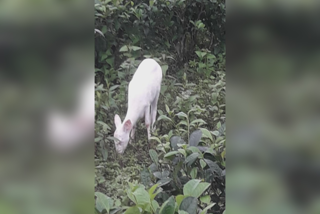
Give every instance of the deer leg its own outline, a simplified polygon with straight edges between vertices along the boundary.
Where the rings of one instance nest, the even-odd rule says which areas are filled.
[[[136,127],[134,125],[132,129],[133,130],[131,130],[129,143],[131,144],[134,139],[135,131]]]
[[[154,124],[156,120],[157,110],[157,106],[159,95],[159,93],[158,93],[155,98],[151,104],[151,110],[152,124],[151,123],[152,132],[156,131],[155,130],[155,128]]]

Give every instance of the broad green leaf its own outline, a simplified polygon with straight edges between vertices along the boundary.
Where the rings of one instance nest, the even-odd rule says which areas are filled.
[[[114,85],[110,87],[109,90],[112,91],[120,86],[118,85]]]
[[[100,192],[96,192],[95,195],[97,197],[96,200],[96,208],[97,208],[99,212],[101,212],[105,209],[109,214],[110,210],[113,206],[114,201],[111,198]]]
[[[125,45],[121,47],[119,51],[122,52],[127,52],[128,51],[128,47],[129,46]]]
[[[201,123],[206,124],[206,122],[204,120],[200,119],[196,119],[194,120],[189,124],[192,125],[196,123]]]
[[[170,113],[170,110],[167,104],[165,104],[165,107],[168,114]]]
[[[212,148],[208,148],[204,153],[206,153],[210,154],[214,156],[216,155],[216,151]]]
[[[194,179],[189,181],[184,185],[183,190],[183,194],[187,196],[191,196],[192,194],[192,193],[197,186],[197,185],[202,181],[198,179]]]
[[[168,171],[165,171],[161,172],[155,172],[153,173],[155,177],[160,178],[158,179],[167,178],[169,176],[170,172]]]
[[[199,128],[202,132],[203,135],[208,138],[213,142],[213,139],[211,134],[207,129],[203,128]]]
[[[182,125],[188,126],[187,122],[185,121],[180,121],[177,125],[177,126]]]
[[[150,136],[150,140],[156,140],[160,145],[161,143],[161,142],[159,138],[157,137],[152,136],[151,138]]]
[[[151,204],[152,209],[155,214],[156,212],[156,211],[159,207],[159,205],[157,201],[155,200],[153,200]]]
[[[219,131],[215,130],[216,131],[212,131],[211,133],[216,136],[219,136],[220,132],[219,134]]]
[[[176,154],[180,152],[177,151],[172,151],[170,152],[165,155],[164,154],[164,158],[167,158]]]
[[[159,214],[174,214],[175,209],[175,205],[174,196],[171,196],[168,200],[164,202],[160,209]]]
[[[188,197],[189,196],[181,195],[177,195],[176,197],[177,209],[179,209],[181,203],[184,198]]]
[[[101,147],[101,150],[100,150],[103,156],[103,158],[106,162],[108,158],[108,151],[103,144]]]
[[[197,175],[197,168],[195,167],[191,170],[190,174],[192,179],[195,179]]]
[[[187,165],[190,166],[195,162],[199,155],[199,153],[192,153],[192,154],[188,156],[185,160],[185,163],[189,164]]]
[[[200,164],[202,168],[202,169],[206,166],[206,162],[202,159],[200,160]]]
[[[200,153],[202,153],[198,147],[192,146],[188,146],[190,147],[186,148],[194,153],[202,154]]]
[[[181,139],[181,138],[180,136],[172,136],[170,139],[170,145],[172,150],[176,150],[180,147],[178,146],[186,143]]]
[[[141,183],[146,186],[148,186],[151,182],[151,177],[149,171],[146,169],[145,169],[141,171],[140,175]]]
[[[165,77],[166,76],[166,72],[168,69],[168,65],[162,65],[161,68],[162,68],[163,76]]]
[[[201,130],[197,130],[193,132],[192,132],[190,136],[189,143],[190,146],[198,146],[199,143],[201,139],[202,135],[202,131]]]
[[[154,163],[152,163],[149,167],[149,169],[152,173],[158,170],[158,166]]]
[[[151,158],[154,163],[158,164],[158,155],[156,151],[152,149],[150,149],[149,152],[149,154]]]
[[[217,203],[213,203],[209,205],[208,205],[204,210],[199,213],[201,214],[206,214],[208,210],[216,204]]]
[[[197,212],[197,205],[198,201],[197,198],[189,196],[185,198],[184,198],[180,205],[179,210],[183,210],[187,212],[189,214],[196,214]]]
[[[131,49],[134,51],[140,50],[141,48],[142,47],[132,46],[131,45]]]
[[[200,184],[200,180],[196,179],[192,179],[194,180],[191,180],[184,185],[183,190],[184,195],[192,196],[198,198],[210,185],[210,183],[202,182]]]
[[[212,161],[208,159],[204,159],[204,160],[208,165],[212,171],[216,172],[220,177],[222,173],[222,170],[217,163]]]
[[[200,197],[200,201],[204,203],[209,204],[211,200],[211,199],[210,195],[207,195]]]
[[[141,213],[138,207],[136,206],[132,207],[131,207],[126,210],[124,214],[140,214]]]
[[[159,186],[163,186],[171,182],[172,179],[170,178],[163,178],[157,182],[159,185]]]
[[[150,203],[150,197],[147,191],[143,188],[139,188],[133,192],[134,197],[135,196],[137,203],[138,206],[144,207],[148,204]]]
[[[102,137],[98,137],[94,139],[94,141],[95,143],[100,141],[101,139],[102,141]]]
[[[163,120],[167,120],[172,122],[172,120],[168,117],[165,115],[160,115],[157,120],[158,121]]]
[[[150,196],[150,199],[153,200],[154,200],[155,196],[162,191],[161,188],[157,188],[159,189],[155,192],[154,193],[155,189],[159,186],[158,182],[157,184],[153,185],[149,190],[148,192]]]
[[[216,126],[217,129],[221,128],[221,122],[219,121]]]
[[[187,155],[185,150],[183,149],[178,149],[179,152],[184,155],[185,158],[186,156]]]
[[[132,190],[128,190],[127,193],[128,198],[133,202],[136,204],[137,204],[137,202],[135,196],[133,194]]]
[[[180,112],[175,115],[180,116],[187,118],[189,117],[183,112]]]

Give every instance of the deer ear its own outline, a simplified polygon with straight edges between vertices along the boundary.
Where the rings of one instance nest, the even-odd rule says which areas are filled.
[[[123,128],[125,132],[130,132],[132,128],[132,124],[130,119],[128,120],[124,123]]]
[[[119,115],[116,114],[114,118],[114,122],[116,127],[120,126],[121,124],[121,120],[119,116]]]

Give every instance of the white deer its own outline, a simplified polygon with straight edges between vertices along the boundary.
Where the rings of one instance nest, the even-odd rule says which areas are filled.
[[[116,128],[113,136],[119,140],[115,140],[115,144],[116,150],[119,154],[123,154],[129,142],[131,145],[131,141],[129,135],[130,133],[131,139],[134,139],[134,135],[136,127],[137,122],[140,118],[145,117],[145,124],[147,129],[148,137],[148,142],[151,136],[150,131],[150,124],[154,131],[154,124],[156,119],[157,109],[157,105],[161,87],[162,77],[162,70],[159,64],[155,60],[151,59],[144,59],[140,64],[132,78],[129,84],[128,91],[128,107],[126,116],[122,124],[120,117],[116,113],[114,120]]]

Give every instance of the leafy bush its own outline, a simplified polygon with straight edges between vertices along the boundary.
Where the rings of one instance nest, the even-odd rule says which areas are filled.
[[[155,1],[119,0],[95,0],[95,117],[96,121],[95,126],[95,191],[96,213],[223,213],[225,206],[225,115],[226,111],[225,104],[225,0],[177,0],[169,1],[159,0]],[[146,150],[146,132],[142,125],[138,124],[135,142],[127,148],[125,157],[115,154],[113,139],[114,124],[113,119],[116,112],[123,118],[127,108],[127,94],[128,84],[133,74],[142,60],[147,57],[154,58],[161,65],[164,75],[158,106],[158,114],[155,131],[152,135],[150,150]]]
[[[102,193],[98,192],[95,193],[96,197],[96,206],[95,211],[97,214],[105,212],[109,214],[123,213],[128,214],[150,213],[154,214],[172,214],[177,213],[182,214],[186,213],[191,214],[196,214],[199,209],[201,214],[206,214],[209,209],[215,205],[215,203],[211,203],[208,195],[204,196],[200,198],[201,204],[207,205],[204,209],[198,208],[198,198],[207,190],[211,183],[202,182],[194,178],[184,185],[183,190],[183,195],[172,196],[167,199],[160,208],[158,203],[155,199],[157,195],[163,191],[162,188],[158,188],[159,184],[155,184],[147,191],[144,185],[140,184],[138,185],[134,185],[130,183],[130,188],[127,193],[128,198],[135,204],[131,206],[119,207],[119,200],[115,203],[111,198]]]

